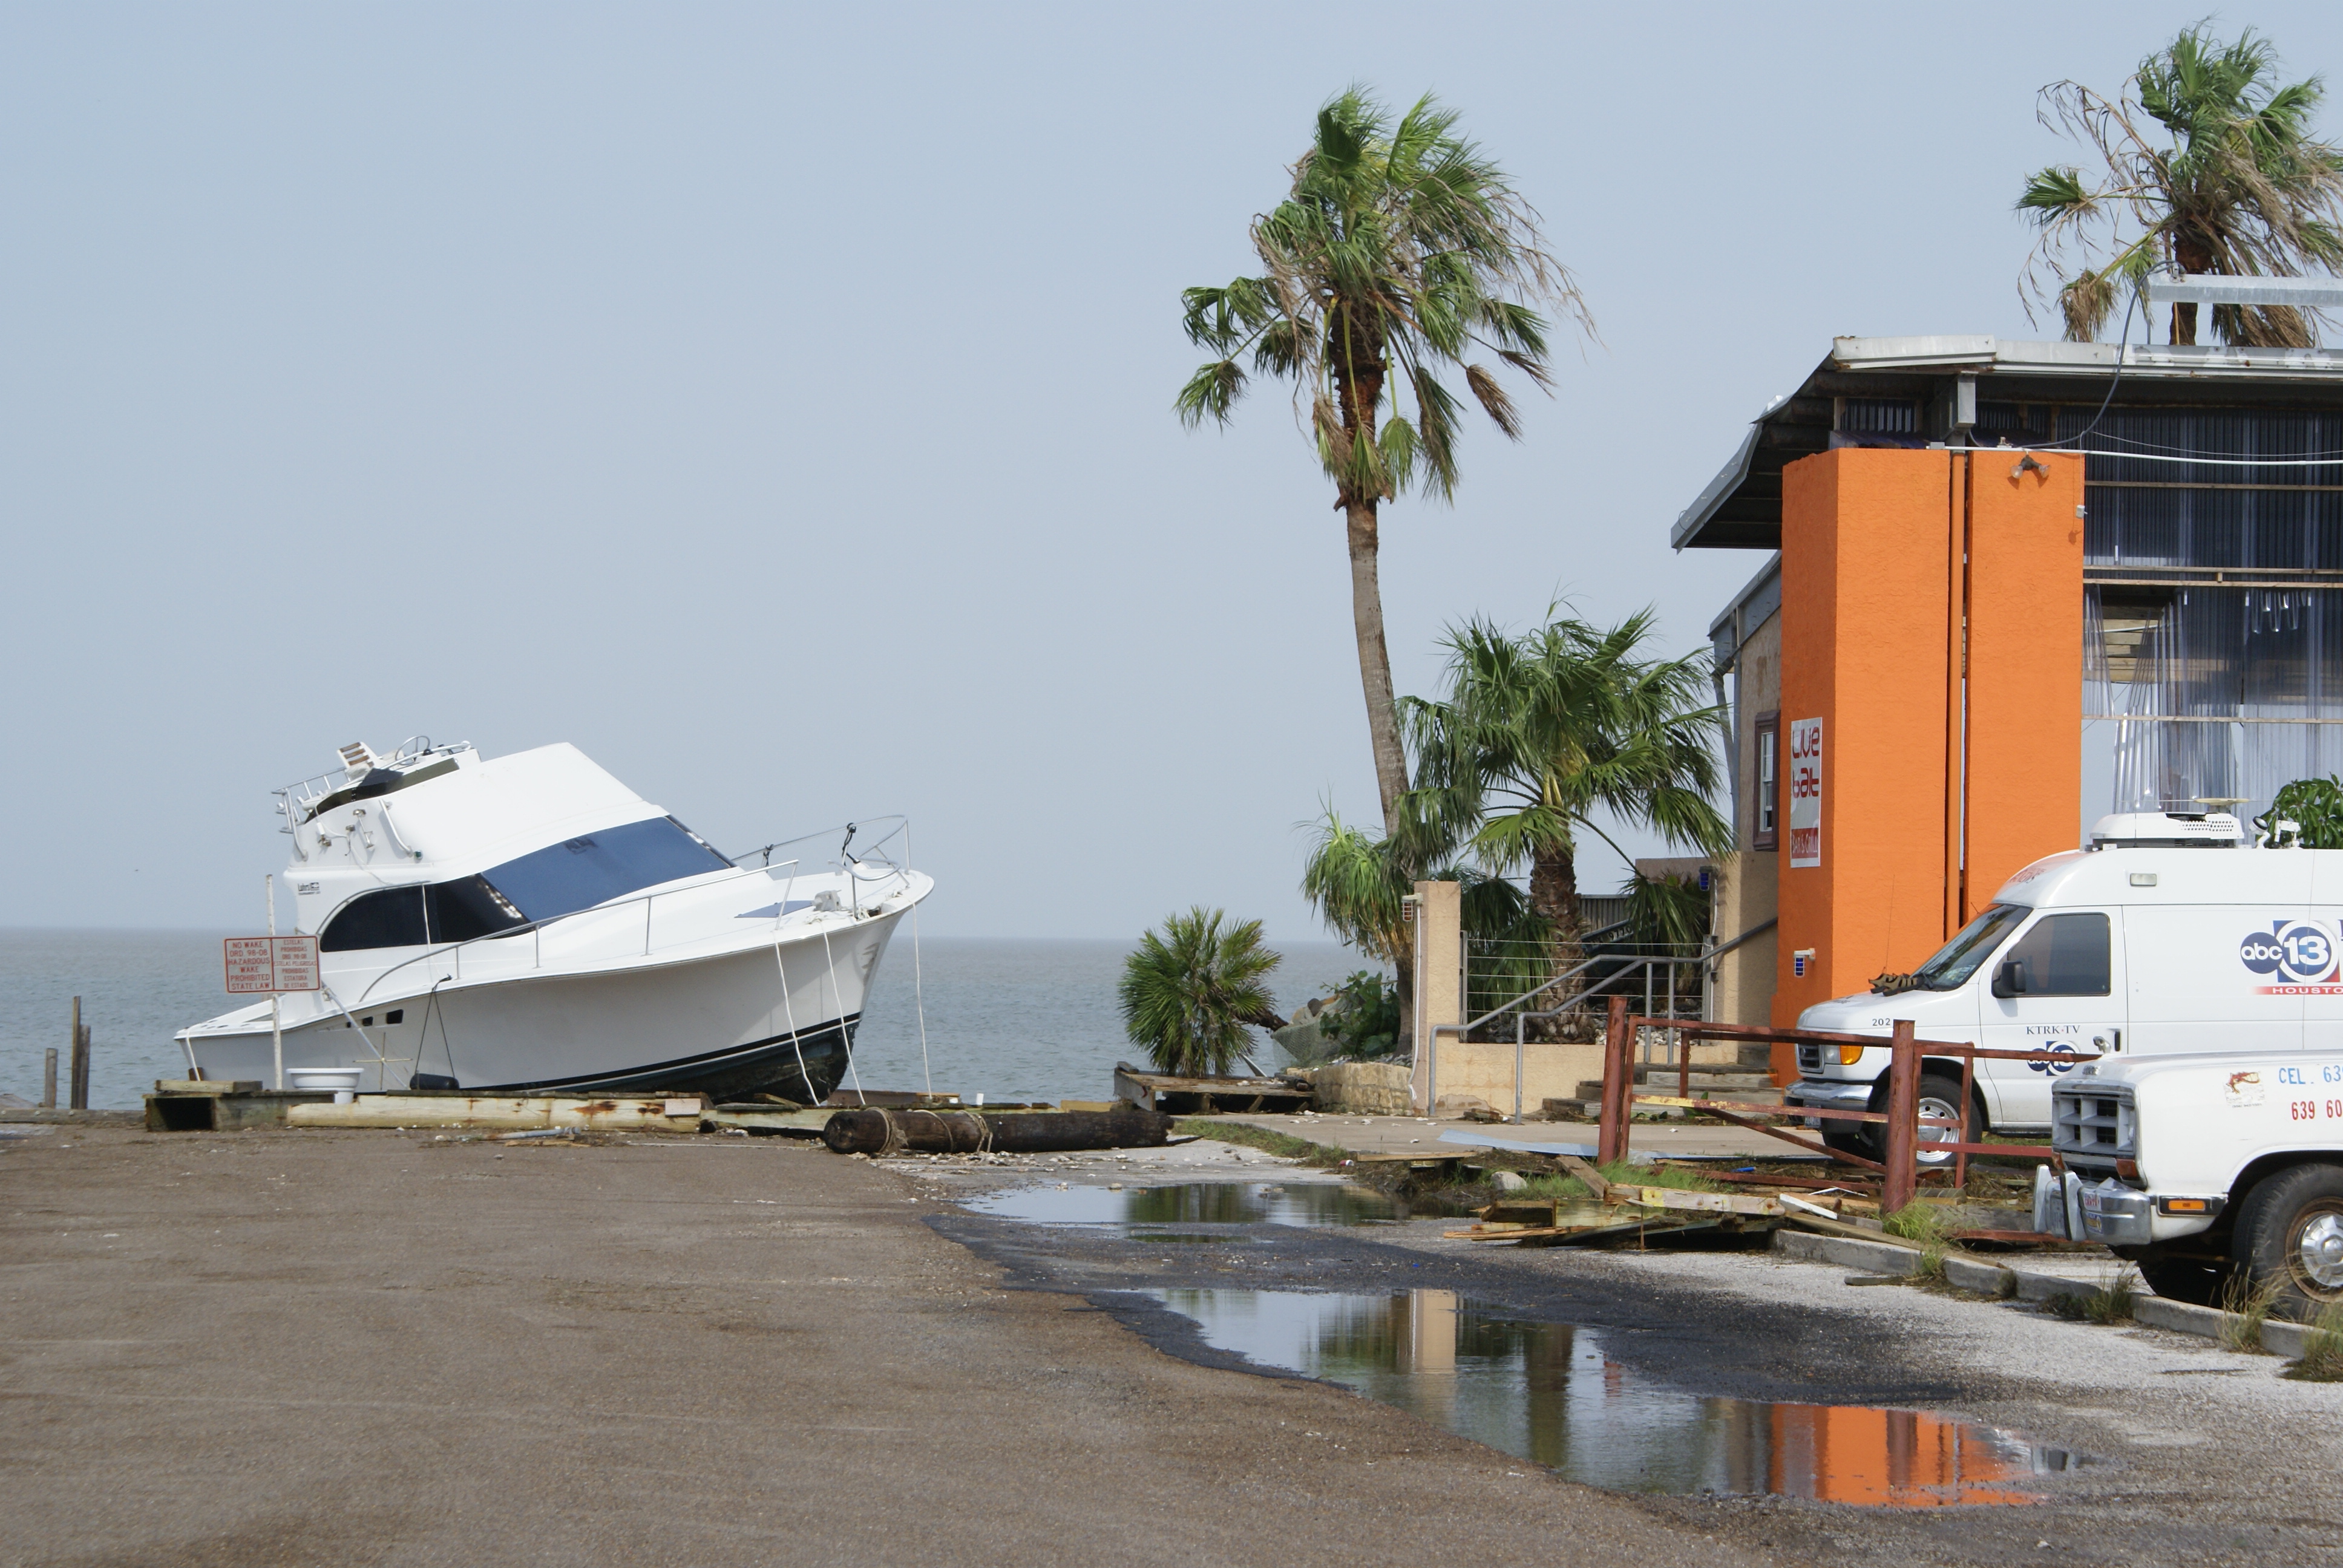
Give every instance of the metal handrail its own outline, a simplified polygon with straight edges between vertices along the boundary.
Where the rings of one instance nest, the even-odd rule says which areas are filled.
[[[1686,960],[1663,957],[1628,960],[1599,985],[1588,988],[1551,1009],[1533,1013],[1525,1010],[1516,1015],[1516,1057],[1514,1075],[1515,1107],[1513,1122],[1522,1123],[1526,1024],[1531,1018],[1556,1018],[1599,994],[1611,980],[1642,967],[1648,977],[1651,965],[1664,964],[1673,969]],[[1470,1030],[1557,981],[1583,971],[1596,960],[1590,960],[1482,1016],[1463,1024],[1433,1024],[1426,1033],[1431,1057],[1427,1075],[1427,1098],[1436,1101],[1438,1038],[1443,1034],[1455,1035],[1461,1041]],[[1672,1012],[1674,1006],[1672,989],[1670,1005]]]
[[[1542,992],[1599,964],[1620,964],[1619,972],[1654,963],[1682,964],[1700,961],[1703,952],[1696,951],[1680,956],[1598,954],[1509,1000],[1461,1025],[1444,1027],[1470,1031]],[[1598,992],[1592,987],[1551,1011],[1535,1014],[1540,1017],[1553,1016]],[[1686,946],[1692,944],[1646,944],[1654,945]]]

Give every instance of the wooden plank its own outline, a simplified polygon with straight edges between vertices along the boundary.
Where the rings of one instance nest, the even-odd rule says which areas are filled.
[[[1692,1190],[1614,1184],[1613,1192],[1648,1207],[1667,1210],[1778,1217],[1785,1211],[1777,1199],[1745,1194],[1704,1192]]]
[[[1600,1201],[1606,1198],[1611,1183],[1592,1165],[1580,1157],[1573,1155],[1564,1155],[1557,1157],[1564,1170],[1587,1185],[1593,1197]]]

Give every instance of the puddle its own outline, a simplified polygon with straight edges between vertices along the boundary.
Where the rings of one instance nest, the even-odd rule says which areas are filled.
[[[1448,1290],[1415,1290],[1374,1296],[1214,1289],[1149,1292],[1201,1326],[1206,1342],[1261,1362],[1342,1384],[1584,1483],[1623,1493],[1774,1494],[1863,1506],[1907,1507],[2041,1503],[2023,1481],[2079,1467],[2081,1457],[2006,1432],[1917,1412],[1870,1407],[1778,1403],[1693,1394],[1649,1382],[1606,1357],[1597,1331],[1505,1319]]]
[[[1377,1192],[1336,1183],[1199,1182],[1110,1190],[1101,1186],[1024,1187],[966,1200],[969,1210],[997,1217],[1048,1224],[1119,1225],[1276,1224],[1302,1227],[1345,1226],[1396,1222],[1408,1217],[1405,1205]],[[1198,1241],[1228,1239],[1199,1236]]]

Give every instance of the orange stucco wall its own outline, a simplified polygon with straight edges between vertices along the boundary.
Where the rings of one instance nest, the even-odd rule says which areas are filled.
[[[2077,847],[2073,803],[2081,789],[2081,684],[2084,459],[2068,454],[2036,457],[2048,472],[2016,471],[2018,459],[1980,452],[1970,458],[1969,707],[1966,784],[1967,835],[1964,920],[1989,903],[1996,889],[2022,866],[2043,856]]]
[[[2082,592],[2082,459],[2066,455],[2037,457],[2048,471],[2012,474],[2018,455],[1846,447],[1800,459],[1784,470],[1781,714],[1785,751],[1797,720],[1824,721],[1820,866],[1792,866],[1786,809],[1779,880],[1775,1023],[1787,1026],[1812,1004],[1861,990],[1874,974],[1916,967],[2023,863],[2073,845],[2080,773]],[[1775,1049],[1776,1077],[1795,1077],[1790,1049]],[[1798,950],[1813,950],[1805,976],[1795,973]]]
[[[1911,968],[1941,945],[1946,810],[1946,626],[1952,587],[1954,457],[1943,452],[1842,448],[1793,462],[1784,470],[1782,716],[1785,747],[1797,720],[1823,719],[1822,838],[1819,867],[1792,867],[1786,830],[1780,865],[1775,1022],[1790,1025],[1805,1007],[1855,990],[1881,970]],[[1795,953],[1814,950],[1805,977],[1795,974]]]

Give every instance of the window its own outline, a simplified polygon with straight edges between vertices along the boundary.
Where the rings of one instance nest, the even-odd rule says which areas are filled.
[[[2110,929],[2107,916],[2101,912],[2049,915],[2032,927],[2013,945],[2004,961],[2019,965],[2023,981],[2019,993],[2027,996],[2107,996],[2110,990]]]
[[[1980,913],[1915,973],[1921,989],[1949,991],[1963,985],[2030,911],[2026,906],[1995,904]]]
[[[322,952],[426,945],[428,940],[425,921],[425,892],[419,886],[377,890],[361,894],[343,906],[329,920],[319,936]]]
[[[655,819],[574,839],[505,863],[485,874],[423,887],[384,889],[367,892],[349,901],[328,920],[320,937],[321,951],[340,951],[466,941],[581,910],[659,884],[729,868],[731,863],[672,819]]]
[[[464,941],[526,923],[525,917],[482,878],[477,876],[431,886],[427,890],[426,907],[429,940],[435,943]]]
[[[729,869],[731,863],[672,819],[661,818],[628,824],[569,839],[507,862],[484,873],[486,885],[528,920],[543,920],[582,910],[665,882]]]
[[[1758,715],[1754,723],[1755,757],[1753,812],[1750,844],[1753,849],[1774,849],[1778,844],[1779,757],[1779,712],[1775,711]]]

